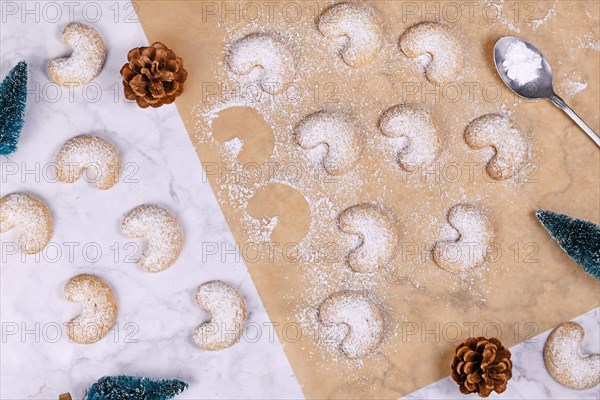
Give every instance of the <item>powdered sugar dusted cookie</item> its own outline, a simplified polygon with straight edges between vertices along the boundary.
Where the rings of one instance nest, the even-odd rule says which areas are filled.
[[[62,36],[63,40],[68,46],[72,48],[72,54],[68,57],[55,59],[49,62],[48,67],[48,73],[51,80],[60,85],[68,86],[71,85],[81,85],[91,82],[101,71],[105,62],[106,52],[105,46],[101,36],[95,29],[87,25],[80,23],[70,23],[64,30]]]
[[[5,196],[0,199],[0,233],[4,233],[14,227],[20,230],[20,235],[18,239],[19,248],[24,253],[32,254],[40,252],[48,243],[52,235],[52,216],[47,206],[39,199],[32,195],[24,193],[12,193]]]
[[[515,122],[506,116],[499,114],[486,114],[472,121],[467,127],[465,131],[465,141],[472,149],[479,149],[487,147],[491,147],[495,150],[495,154],[489,161],[486,168],[487,173],[493,178],[499,180],[509,178],[515,175],[528,162],[528,143],[525,136],[518,127]]]
[[[432,115],[427,111],[421,108],[409,105],[397,105],[387,110],[382,116],[379,123],[380,129],[385,136],[392,138],[406,137],[409,141],[408,145],[399,152],[398,157],[398,161],[402,168],[410,172],[421,166],[427,166],[434,162],[439,153],[440,147],[440,133]]]
[[[239,340],[245,324],[247,313],[244,300],[236,289],[221,281],[210,281],[200,286],[195,295],[196,303],[203,309],[210,312],[212,316],[211,320],[198,326],[194,331],[193,338],[198,347],[207,350],[221,350],[230,347]]]
[[[90,171],[95,175],[93,178],[95,184],[98,189],[103,190],[110,189],[118,181],[120,170],[120,160],[118,151],[114,145],[108,141],[99,137],[90,135],[81,135],[73,138],[67,141],[61,148],[56,157],[55,165],[58,178],[61,182],[71,183],[75,182],[82,174],[84,170]]]
[[[340,52],[342,58],[349,66],[358,67],[368,64],[377,56],[383,45],[384,36],[381,20],[376,11],[369,5],[365,3],[357,3],[343,2],[331,6],[322,13],[318,21],[318,30],[326,37],[333,40],[344,40]]]
[[[260,82],[262,88],[266,93],[275,94],[285,91],[289,85],[294,79],[296,71],[294,56],[288,47],[284,44],[280,38],[272,34],[262,33],[255,33],[246,36],[233,42],[228,49],[226,57],[226,61],[230,69],[236,74],[242,76],[248,75],[257,67],[261,69]]]
[[[70,279],[64,287],[64,293],[67,300],[80,304],[82,308],[81,314],[67,322],[67,332],[70,340],[77,343],[84,344],[89,344],[94,343],[106,336],[116,322],[117,314],[117,303],[114,295],[111,289],[103,280],[96,276],[85,274],[81,274]]]
[[[546,366],[551,376],[560,383],[570,388],[581,390],[590,389],[600,384],[600,354],[583,354],[580,347],[584,337],[584,329],[578,324],[574,322],[568,322],[560,325],[552,331],[546,342],[544,349],[544,357]]]
[[[341,175],[352,169],[360,159],[363,149],[363,136],[359,129],[355,120],[351,115],[345,112],[336,110],[321,110],[305,117],[294,129],[294,137],[299,146],[305,149],[312,149],[322,144],[327,145],[327,152],[323,159],[323,165],[327,173],[331,175]]]
[[[148,272],[160,272],[170,267],[177,259],[182,249],[184,237],[182,228],[177,220],[170,212],[163,208],[152,204],[145,204],[137,207],[130,211],[124,218],[122,222],[122,228],[125,234],[132,238],[146,238],[149,242],[137,262],[141,266]]]
[[[372,204],[363,203],[348,208],[341,213],[338,219],[340,230],[349,234],[358,235],[362,241],[360,245],[348,254],[347,262],[352,269],[357,272],[375,272],[389,263],[395,256],[399,238],[396,228],[392,219],[379,207]]]
[[[448,222],[458,233],[458,239],[447,241],[439,241],[434,244],[433,251],[433,257],[438,266],[450,272],[457,273],[468,271],[483,265],[488,259],[494,237],[494,230],[493,225],[488,217],[482,210],[475,206],[470,204],[458,204],[451,208],[448,214]]]
[[[406,30],[402,35],[400,39],[400,47],[403,53],[410,58],[415,58],[425,54],[433,57],[426,68],[426,77],[430,82],[439,84],[453,81],[458,75],[463,67],[463,50],[459,39],[445,27],[438,23],[424,22],[413,26]]]
[[[348,333],[342,341],[340,347],[341,351],[349,358],[360,358],[373,353],[383,340],[384,328],[384,318],[382,313],[378,306],[364,293],[344,290],[331,295],[320,305],[318,312],[318,318],[320,322],[326,325],[344,325],[348,327]]]

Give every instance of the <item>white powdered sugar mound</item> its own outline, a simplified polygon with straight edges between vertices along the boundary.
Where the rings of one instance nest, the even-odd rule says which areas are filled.
[[[505,59],[502,64],[505,69],[507,75],[511,80],[515,81],[522,86],[537,79],[539,77],[542,66],[542,58],[540,54],[531,49],[524,43],[518,40],[511,43],[506,50]]]

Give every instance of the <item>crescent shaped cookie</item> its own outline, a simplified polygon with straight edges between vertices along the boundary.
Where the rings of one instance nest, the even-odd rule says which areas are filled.
[[[52,216],[47,206],[35,196],[24,193],[13,193],[5,196],[0,199],[0,233],[6,232],[15,226],[22,231],[17,242],[22,253],[33,254],[40,252],[47,245],[51,238],[52,234]]]
[[[230,347],[238,341],[243,330],[247,316],[245,302],[237,290],[222,281],[210,281],[200,286],[195,295],[196,303],[203,309],[210,312],[212,316],[211,320],[198,326],[194,331],[193,338],[198,347],[207,350],[215,351],[224,349]]]
[[[349,358],[353,359],[357,358],[361,358],[373,353],[383,340],[384,326],[384,318],[380,309],[369,297],[362,293],[344,290],[331,295],[320,305],[318,312],[318,318],[320,322],[326,325],[344,325],[348,327],[348,333],[342,341],[340,347],[341,351]]]
[[[294,58],[292,53],[282,41],[274,35],[265,33],[255,33],[246,36],[233,42],[228,49],[226,57],[226,62],[231,70],[236,74],[242,76],[248,75],[257,67],[261,68],[262,72],[259,79],[262,89],[269,94],[277,94],[286,90],[289,85],[294,79],[296,71]]]
[[[106,56],[106,51],[104,43],[99,33],[93,28],[87,25],[80,23],[71,23],[63,30],[62,39],[67,45],[72,48],[72,54],[68,57],[55,59],[49,62],[48,67],[48,73],[51,80],[60,85],[66,86],[73,85],[82,85],[90,82],[102,71]]]
[[[438,266],[452,273],[458,273],[468,271],[476,268],[482,265],[487,261],[490,248],[494,238],[494,231],[493,224],[484,212],[475,206],[468,204],[458,204],[451,208],[448,214],[448,222],[459,234],[459,238],[455,241],[440,241],[435,243],[433,249],[433,256],[434,260]]]
[[[361,244],[355,249],[351,251],[348,255],[347,261],[350,267],[356,272],[375,272],[389,263],[395,256],[399,238],[393,222],[382,209],[374,205],[365,203],[353,206],[348,208],[341,213],[338,219],[339,227],[342,231],[349,234],[358,235],[361,239]]]
[[[313,149],[322,144],[327,145],[327,152],[323,159],[323,167],[329,175],[341,175],[349,171],[358,163],[363,151],[363,135],[359,130],[353,117],[347,113],[340,111],[321,110],[304,117],[294,129],[294,138],[298,145],[305,149]]]
[[[495,154],[489,161],[486,167],[486,170],[489,176],[497,180],[505,179],[512,177],[519,172],[528,161],[528,143],[526,138],[514,121],[507,117],[500,114],[486,114],[472,121],[467,127],[465,131],[465,141],[472,149],[481,149],[487,147],[491,147],[495,150]]]
[[[578,324],[574,322],[568,322],[560,325],[552,331],[546,342],[544,349],[544,358],[546,366],[551,376],[560,383],[570,388],[580,390],[590,389],[600,384],[600,354],[583,354],[580,347],[584,337],[584,329]]]
[[[85,169],[92,171],[95,175],[93,179],[96,187],[101,190],[107,190],[114,186],[118,181],[120,170],[120,160],[118,151],[114,145],[108,141],[99,137],[90,135],[81,135],[73,138],[67,141],[61,148],[56,157],[55,164],[57,176],[60,181],[68,183],[72,183],[79,179]]]
[[[441,24],[437,23],[424,22],[411,27],[404,32],[400,39],[400,48],[405,55],[410,58],[414,58],[424,55],[430,55],[432,58],[425,71],[427,79],[431,82],[439,84],[453,81],[458,75],[462,69],[464,64],[462,47],[458,38]]]
[[[184,238],[183,231],[179,223],[173,215],[165,209],[156,205],[150,204],[145,204],[136,207],[124,216],[122,223],[122,228],[124,233],[131,238],[146,238],[148,243],[137,262],[141,266],[148,272],[160,272],[168,268],[175,262],[182,250]]]
[[[386,136],[392,138],[406,137],[409,141],[408,145],[398,153],[398,161],[402,168],[407,171],[412,172],[420,166],[427,166],[434,162],[437,158],[440,150],[440,134],[436,123],[432,115],[427,111],[421,108],[409,105],[397,105],[387,110],[382,116],[379,123],[380,130]]]
[[[318,30],[326,37],[333,40],[344,38],[345,42],[340,52],[343,59],[350,67],[359,67],[368,64],[376,58],[382,48],[384,36],[380,18],[372,7],[364,3],[356,3],[343,2],[334,5],[324,11],[319,18],[318,23]]]
[[[111,289],[103,280],[96,276],[85,274],[81,274],[70,279],[64,287],[64,293],[67,300],[76,303],[81,304],[82,308],[81,314],[70,320],[67,324],[67,331],[70,340],[76,343],[83,344],[91,344],[96,342],[108,334],[116,322],[117,314],[117,303],[114,295]]]

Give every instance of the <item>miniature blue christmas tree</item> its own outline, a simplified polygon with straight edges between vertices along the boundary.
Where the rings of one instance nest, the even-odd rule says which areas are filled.
[[[574,219],[568,216],[545,210],[538,210],[536,213],[537,218],[558,243],[562,249],[590,275],[600,281],[600,226],[584,220],[578,219]]]
[[[185,382],[177,380],[157,380],[149,378],[122,375],[120,376],[108,376],[100,379],[90,387],[85,400],[167,400],[171,399],[185,390],[189,386]]]
[[[7,155],[16,151],[19,137],[24,121],[27,93],[27,87],[28,71],[26,61],[21,61],[10,71],[0,85],[0,155]]]

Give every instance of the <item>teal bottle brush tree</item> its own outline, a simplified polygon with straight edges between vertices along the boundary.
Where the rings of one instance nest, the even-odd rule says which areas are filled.
[[[117,376],[106,376],[101,378],[91,386],[88,390],[84,400],[168,400],[172,399],[187,389],[188,384],[182,381],[174,379],[155,379],[142,377],[123,375]],[[60,400],[72,400],[70,393],[65,393],[60,396]]]
[[[27,94],[28,67],[26,61],[21,61],[9,72],[0,85],[0,155],[7,155],[13,153],[17,150],[17,146],[20,134],[24,124],[24,120]]]
[[[600,226],[584,220],[572,218],[566,215],[544,210],[538,210],[536,213],[537,218],[558,243],[561,248],[577,263],[582,267],[585,272],[599,280],[600,280]]]

